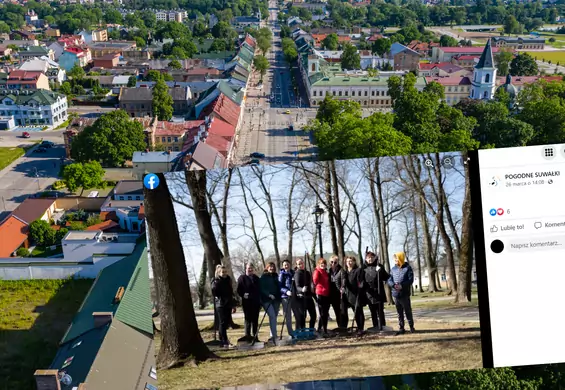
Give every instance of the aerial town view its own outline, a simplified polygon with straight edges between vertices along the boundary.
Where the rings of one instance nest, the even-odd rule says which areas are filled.
[[[158,309],[150,290],[143,180],[146,173],[186,172],[249,166],[250,172],[269,164],[445,152],[565,142],[565,4],[561,1],[428,0],[416,1],[342,0],[58,0],[50,2],[31,0],[0,0],[0,378],[0,389],[86,389],[157,389],[157,362],[153,337]],[[455,388],[456,377],[439,374],[430,379],[437,388]],[[511,371],[505,379],[525,382],[525,373]],[[406,379],[398,384],[418,388],[415,381]],[[464,300],[477,300],[469,291]]]

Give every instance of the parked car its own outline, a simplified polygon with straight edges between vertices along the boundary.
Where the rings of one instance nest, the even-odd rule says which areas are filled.
[[[55,144],[53,142],[49,141],[42,141],[40,145],[42,147],[46,148],[50,148],[54,146]]]
[[[291,114],[291,111],[290,110],[286,110],[285,112],[284,110],[284,114]]]
[[[259,159],[251,159],[249,163],[251,165],[259,165],[260,163]]]
[[[42,147],[39,147],[36,149],[35,150],[36,153],[43,153],[47,152],[47,149],[46,148],[41,146]]]
[[[23,132],[22,134],[22,138],[30,138],[30,136],[29,132]]]
[[[258,152],[254,152],[250,154],[250,155],[251,158],[255,158],[260,159],[265,157],[265,154]]]
[[[290,131],[294,131],[294,129],[293,125],[289,125],[288,131],[289,130]]]

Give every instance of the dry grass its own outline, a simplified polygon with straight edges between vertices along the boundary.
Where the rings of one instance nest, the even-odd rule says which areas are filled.
[[[335,379],[349,377],[378,376],[449,370],[478,368],[482,366],[481,355],[480,334],[477,326],[462,323],[452,324],[417,321],[418,333],[401,336],[389,336],[367,335],[360,338],[350,337],[302,342],[294,346],[269,347],[254,351],[218,351],[221,360],[204,362],[196,368],[186,367],[159,372],[159,390],[210,388],[217,388],[227,386],[260,384],[277,384],[301,381]],[[228,331],[228,336],[233,344],[244,333],[242,329]],[[266,319],[260,334],[260,339],[265,341],[270,337]],[[208,341],[213,339],[213,332],[202,332],[203,338]],[[160,346],[159,336],[156,335],[156,349]],[[210,323],[201,322],[201,329]],[[335,327],[335,322],[330,327]]]

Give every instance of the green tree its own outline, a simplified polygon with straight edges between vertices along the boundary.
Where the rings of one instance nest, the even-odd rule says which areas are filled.
[[[105,12],[104,17],[105,22],[109,24],[119,24],[123,23],[123,18],[120,12],[116,9],[110,8]]]
[[[334,99],[330,96],[328,94],[320,104],[316,116],[316,120],[323,124],[327,124],[331,127],[337,122],[340,116],[346,114],[354,116],[354,117],[361,116],[361,106],[356,101],[350,100],[340,100]]]
[[[74,192],[79,188],[81,188],[81,197],[85,189],[86,190],[99,187],[102,183],[105,172],[98,161],[91,161],[93,162],[75,163],[66,166],[63,170],[63,180],[69,191]]]
[[[447,35],[442,35],[439,42],[441,47],[454,47],[458,46],[459,41],[458,43],[457,39]]]
[[[227,47],[226,42],[224,39],[214,39],[209,49],[210,52],[219,52],[226,51]]]
[[[504,22],[503,27],[505,33],[510,35],[511,34],[517,34],[521,33],[521,27],[519,23],[513,15],[509,15],[505,18]]]
[[[372,46],[372,52],[377,54],[381,57],[382,57],[387,53],[390,51],[392,43],[390,39],[384,38],[380,38],[375,41]]]
[[[68,76],[72,78],[74,80],[79,80],[85,77],[85,73],[84,69],[77,64],[75,64],[68,73]]]
[[[445,100],[445,89],[442,85],[437,82],[434,81],[429,83],[424,87],[424,92],[426,92],[435,95],[441,100]]]
[[[133,75],[128,78],[128,80],[127,87],[131,88],[136,86],[137,82],[137,77]]]
[[[255,69],[259,71],[261,75],[261,79],[262,81],[264,75],[268,69],[269,69],[270,65],[266,57],[262,55],[258,55],[254,57],[253,62]]]
[[[136,47],[141,48],[145,47],[146,45],[146,40],[141,37],[137,36],[134,38],[135,44],[136,42]]]
[[[504,76],[508,75],[510,68],[509,69],[510,63],[514,57],[513,53],[507,50],[500,50],[499,52],[495,54],[495,60],[499,76]]]
[[[338,37],[336,33],[331,33],[326,36],[322,41],[322,47],[326,49],[327,50],[331,50],[333,51],[338,50],[339,45],[339,41]]]
[[[39,219],[32,222],[29,227],[29,234],[32,240],[36,245],[41,246],[49,246],[54,244],[55,238],[55,230],[50,226],[49,222]]]
[[[194,24],[192,32],[195,37],[205,37],[208,32],[208,28],[207,28],[205,23],[201,21],[198,21]]]
[[[341,56],[341,65],[342,69],[349,70],[355,70],[361,68],[360,61],[360,55],[356,47],[350,44],[346,44],[344,48],[343,52]]]
[[[523,380],[517,378],[516,374],[512,368],[498,368],[494,369],[486,369],[466,370],[436,373],[432,374],[432,382],[429,390],[441,390],[445,389],[456,390],[468,390],[491,389],[510,390],[514,389],[529,390],[537,390],[541,388],[542,380],[538,378],[535,379]]]
[[[510,74],[513,76],[533,76],[539,74],[538,66],[535,60],[532,56],[527,53],[520,53],[511,61],[510,68]]]
[[[65,237],[69,230],[67,228],[61,227],[60,229],[56,231],[56,242],[58,242],[60,243],[64,237]]]
[[[103,166],[114,167],[121,167],[126,161],[131,160],[135,151],[144,150],[147,148],[143,125],[138,121],[129,118],[128,114],[122,110],[116,110],[104,114],[94,122],[92,126],[88,126],[81,132],[73,138],[71,146],[71,157],[78,162],[99,161]]]
[[[182,64],[177,60],[173,60],[168,63],[167,67],[171,69],[174,69],[179,70],[177,69],[182,69]]]
[[[172,119],[173,113],[173,98],[169,93],[169,89],[167,85],[163,79],[157,81],[152,90],[152,99],[153,115],[162,121],[168,121]]]
[[[271,41],[270,39],[263,36],[262,36],[257,39],[257,45],[263,54],[264,55],[267,53],[271,46]]]
[[[157,70],[149,70],[146,75],[145,78],[146,81],[151,81],[155,82],[164,78],[163,73]]]
[[[228,39],[232,36],[232,32],[233,30],[229,23],[228,23],[224,21],[219,21],[212,29],[212,34],[215,38]]]
[[[11,28],[10,27],[6,22],[2,21],[0,21],[0,33],[7,34],[9,34],[11,32]]]
[[[20,247],[16,252],[16,256],[21,257],[28,257],[30,254],[29,249],[24,247]]]

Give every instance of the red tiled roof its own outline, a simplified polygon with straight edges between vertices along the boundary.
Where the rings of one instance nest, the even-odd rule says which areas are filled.
[[[84,230],[91,231],[99,231],[97,230],[105,231],[115,227],[119,226],[119,223],[116,222],[111,220],[108,220],[88,227]]]
[[[68,52],[72,53],[78,56],[82,56],[88,53],[89,51],[89,49],[88,48],[84,48],[77,46],[69,46],[65,48],[65,51]]]
[[[478,53],[479,55],[483,52],[484,48],[485,47],[480,47],[476,46],[478,47],[438,47],[445,53]],[[492,47],[492,52],[495,53],[497,52],[501,49],[497,47]]]
[[[210,68],[195,68],[186,70],[184,73],[188,75],[207,75],[205,74],[218,75],[222,73],[218,70],[219,69],[209,67]]]
[[[39,71],[13,70],[9,74],[7,84],[15,84],[13,83],[21,84],[19,83],[28,84],[35,84],[43,72]]]
[[[11,257],[12,253],[16,251],[28,237],[27,232],[28,234],[29,227],[24,223],[15,217],[10,215],[0,226],[0,237],[3,237],[0,241],[0,257]]]
[[[520,86],[534,83],[542,79],[550,82],[563,80],[561,76],[520,76],[518,77],[512,77],[511,83],[514,85]],[[505,84],[507,78],[506,77],[497,77],[497,85]]]
[[[471,85],[471,81],[468,76],[467,78],[466,76],[462,77],[453,77],[450,76],[446,77],[427,77],[425,78],[427,83],[436,82],[437,82],[442,85],[446,86],[463,85]]]
[[[256,42],[254,38],[248,34],[247,34],[244,40],[244,42],[255,48],[256,46]]]
[[[232,125],[218,118],[213,121],[208,131],[210,134],[214,134],[223,137],[228,140],[232,140],[235,134],[235,126]]]
[[[379,34],[373,34],[372,36],[367,39],[367,40],[372,42],[383,38],[383,35]]]
[[[458,60],[474,60],[476,58],[480,58],[480,55],[461,55],[454,57]]]
[[[204,118],[206,116],[217,116],[228,123],[236,127],[238,122],[241,108],[234,102],[228,98],[224,94],[220,94],[220,96],[209,105],[206,108],[201,114],[201,118]]]
[[[339,36],[338,37],[338,42],[349,42],[351,41],[351,37],[347,35],[341,35]]]
[[[102,211],[100,214],[100,218],[105,221],[110,220],[116,221],[117,222],[119,220],[117,216],[115,211],[105,212],[107,211]]]
[[[213,133],[209,133],[207,138],[205,142],[210,146],[218,151],[226,158],[231,146],[231,142],[226,139],[223,137]]]

